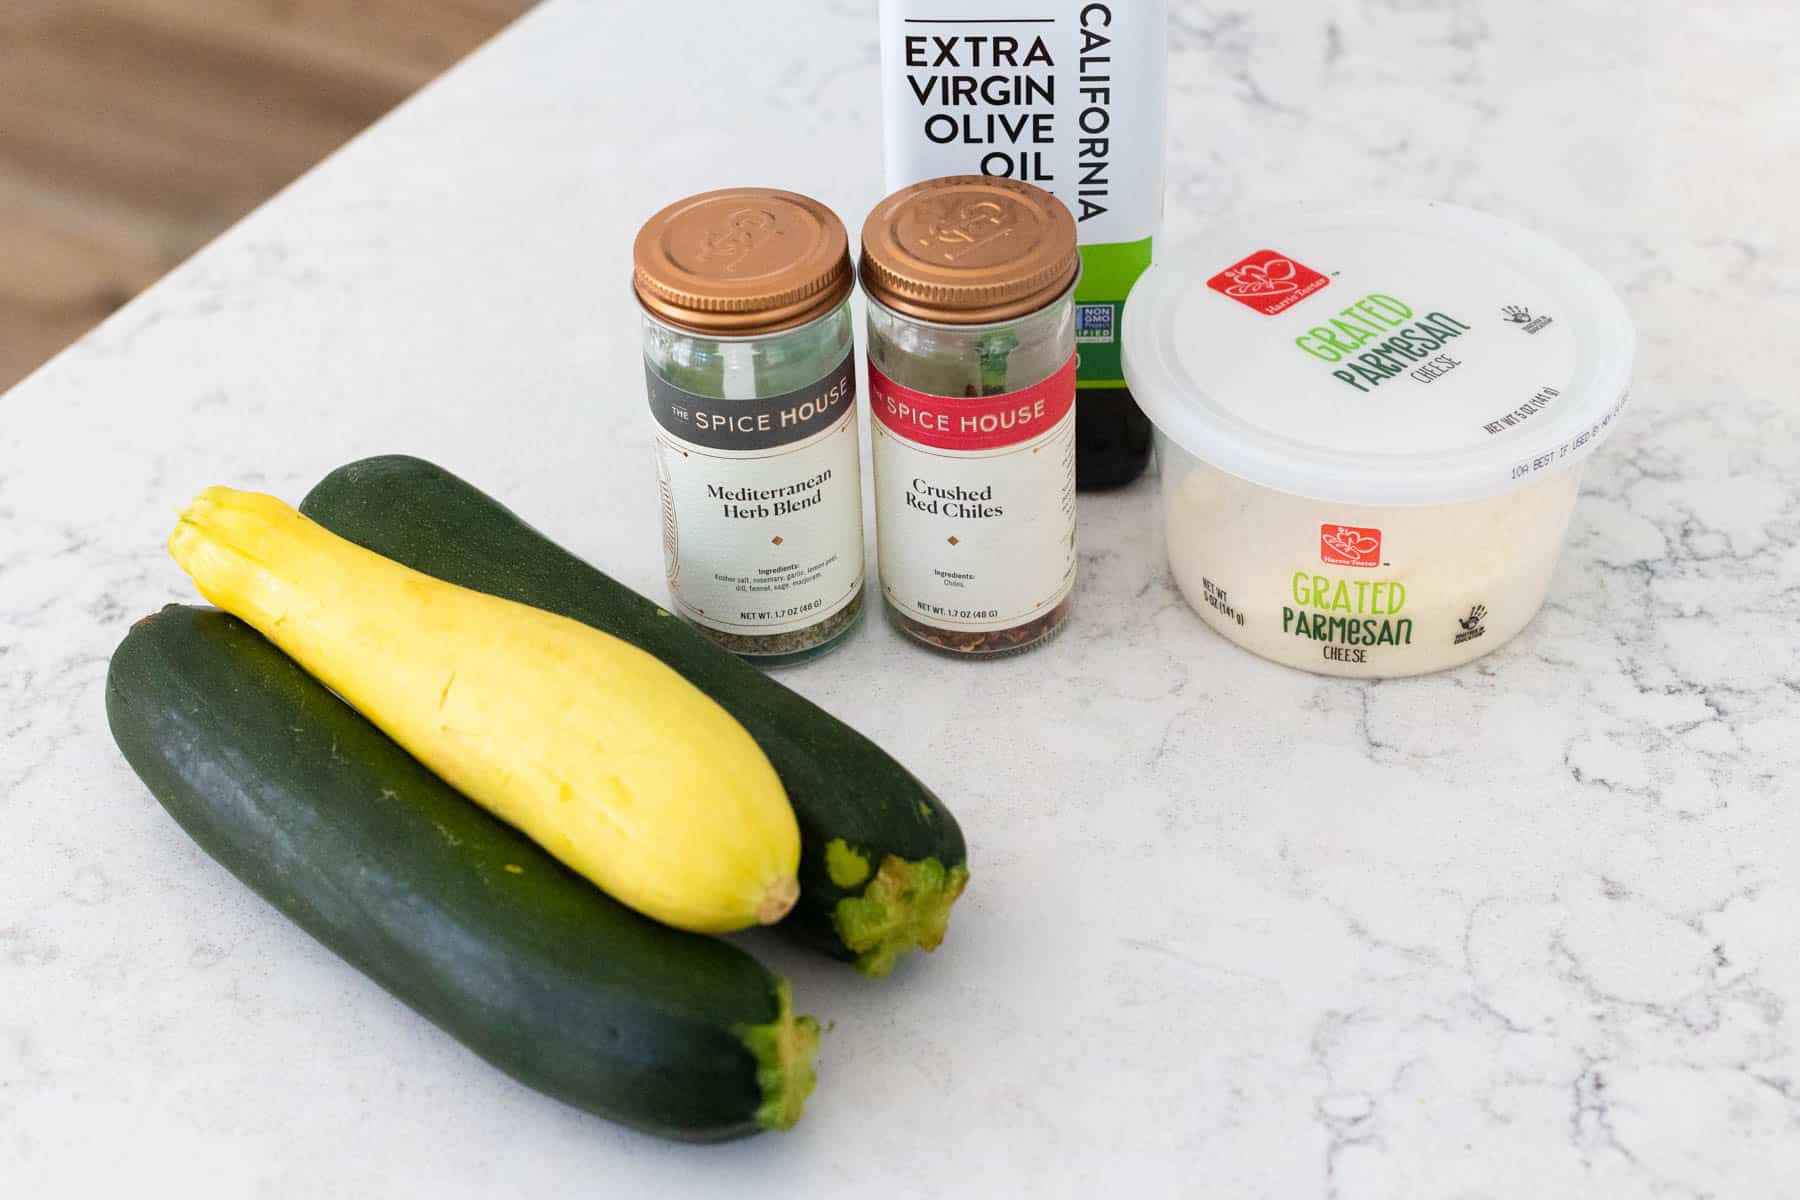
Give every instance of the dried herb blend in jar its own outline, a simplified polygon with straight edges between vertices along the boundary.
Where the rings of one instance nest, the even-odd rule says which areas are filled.
[[[983,176],[957,176],[920,183],[891,195],[869,216],[863,230],[861,272],[868,305],[870,399],[879,559],[884,600],[901,629],[923,642],[968,655],[1024,649],[1052,634],[1067,616],[1075,575],[1075,352],[1072,294],[1080,269],[1073,216],[1054,196],[1030,184]]]
[[[807,196],[766,189],[731,189],[696,195],[665,208],[646,223],[635,241],[634,288],[643,312],[645,366],[651,412],[658,425],[656,444],[667,575],[674,609],[719,644],[764,666],[804,660],[834,645],[855,623],[861,612],[864,563],[852,321],[847,301],[854,281],[846,231],[834,214]]]

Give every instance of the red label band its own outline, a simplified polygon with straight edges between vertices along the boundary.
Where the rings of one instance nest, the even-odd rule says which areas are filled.
[[[1073,354],[1057,373],[1036,384],[1000,395],[977,397],[944,397],[914,390],[889,379],[871,361],[868,368],[870,404],[872,417],[894,435],[925,446],[952,451],[973,451],[995,449],[1029,442],[1053,430],[1070,412],[1075,400],[1076,359]]]

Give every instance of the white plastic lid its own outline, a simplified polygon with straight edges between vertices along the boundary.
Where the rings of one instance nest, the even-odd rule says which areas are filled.
[[[1123,322],[1124,375],[1137,401],[1163,434],[1194,455],[1252,483],[1317,500],[1373,505],[1425,505],[1496,495],[1592,453],[1625,402],[1634,351],[1634,331],[1620,298],[1597,273],[1551,241],[1498,219],[1452,205],[1383,211],[1298,207],[1237,219],[1160,254],[1129,295]]]

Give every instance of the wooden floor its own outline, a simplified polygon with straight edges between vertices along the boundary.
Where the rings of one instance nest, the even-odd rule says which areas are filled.
[[[519,15],[532,0],[0,0],[0,391],[8,387],[299,174]]]

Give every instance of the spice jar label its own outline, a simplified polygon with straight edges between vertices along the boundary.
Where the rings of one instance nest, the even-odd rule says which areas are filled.
[[[921,392],[897,383],[869,364],[879,559],[884,594],[899,611],[930,627],[976,633],[1013,629],[1048,613],[1069,596],[1075,579],[1074,404],[1076,363],[1074,356],[1053,376],[1029,387],[989,397],[947,397]]]
[[[685,618],[724,633],[761,636],[807,629],[846,607],[860,594],[864,570],[860,476],[853,356],[847,354],[837,368],[812,385],[773,398],[721,399],[688,392],[646,366],[650,406],[658,425],[657,460],[663,511],[665,563],[674,602]]]

